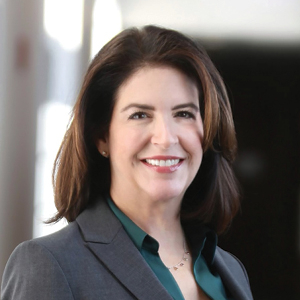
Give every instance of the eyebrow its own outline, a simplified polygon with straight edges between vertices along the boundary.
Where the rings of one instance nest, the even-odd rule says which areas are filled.
[[[188,108],[188,107],[193,109],[198,112],[199,110],[198,106],[193,103],[183,103],[185,104],[181,104],[173,107],[172,110],[175,110],[184,108]]]
[[[151,110],[153,111],[155,110],[154,106],[147,105],[145,104],[131,103],[122,109],[121,112],[123,112],[133,107],[135,108],[147,110]],[[175,110],[184,108],[188,108],[188,107],[193,109],[198,112],[199,110],[198,106],[191,102],[192,103],[186,103],[177,105],[173,107],[172,106],[172,110]]]
[[[141,104],[136,103],[132,103],[128,105],[121,110],[121,112],[123,112],[133,107],[136,108],[148,110],[155,110],[155,108],[153,106]]]

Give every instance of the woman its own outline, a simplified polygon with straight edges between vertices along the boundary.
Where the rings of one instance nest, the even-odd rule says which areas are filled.
[[[54,186],[57,214],[50,223],[65,218],[70,222],[67,227],[52,235],[23,243],[13,253],[5,270],[2,289],[2,299],[212,299],[252,299],[247,275],[241,263],[234,257],[216,246],[217,236],[227,228],[239,207],[238,193],[232,165],[236,149],[235,133],[230,106],[222,80],[206,53],[190,39],[177,32],[152,26],[147,26],[141,29],[128,29],[119,34],[106,45],[93,60],[86,74],[82,88],[74,108],[73,117],[58,154],[54,168]]]

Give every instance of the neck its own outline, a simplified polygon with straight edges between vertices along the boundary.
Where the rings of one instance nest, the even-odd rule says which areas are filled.
[[[161,246],[168,243],[171,247],[177,245],[182,245],[184,238],[183,230],[181,226],[180,215],[181,198],[165,199],[152,199],[145,197],[135,197],[132,195],[120,195],[111,190],[111,197],[118,208],[124,213],[137,225],[148,234],[157,240]]]

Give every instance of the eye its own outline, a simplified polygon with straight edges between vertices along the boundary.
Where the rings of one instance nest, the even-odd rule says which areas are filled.
[[[136,112],[130,115],[129,118],[130,119],[144,119],[150,116],[147,116],[149,115],[144,112],[140,111],[139,111],[137,112]]]
[[[175,117],[185,118],[186,119],[196,119],[196,117],[194,113],[187,111],[179,111],[175,113]]]

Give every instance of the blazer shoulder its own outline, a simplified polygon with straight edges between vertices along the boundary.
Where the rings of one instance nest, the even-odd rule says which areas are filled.
[[[229,252],[222,249],[223,248],[217,247],[216,251],[222,258],[226,265],[230,266],[232,270],[234,270],[237,272],[242,272],[246,279],[249,284],[249,278],[246,269],[243,264],[236,256]]]
[[[253,300],[251,289],[247,272],[244,266],[239,259],[232,254],[218,247],[217,247],[215,255],[214,264],[218,273],[219,273],[223,281],[235,299],[242,300]]]
[[[74,299],[70,287],[63,271],[58,261],[48,249],[37,240],[22,242],[12,253],[8,261],[3,274],[1,293],[1,299],[4,300],[35,299],[44,299],[48,300],[61,299]]]
[[[76,236],[80,238],[80,231],[76,222],[72,222],[68,224],[68,225],[61,229],[51,234],[31,240],[32,241],[45,246],[46,248],[53,249],[54,246],[60,247],[61,244],[66,244],[66,243],[74,240],[74,237],[76,240]]]
[[[76,236],[79,237],[80,235],[78,227],[75,223],[71,223],[61,230],[50,235],[23,242],[13,251],[8,261],[3,274],[1,293],[1,300],[17,299],[74,299],[72,293],[64,268],[62,266],[62,262],[70,252],[70,248],[76,244]]]

